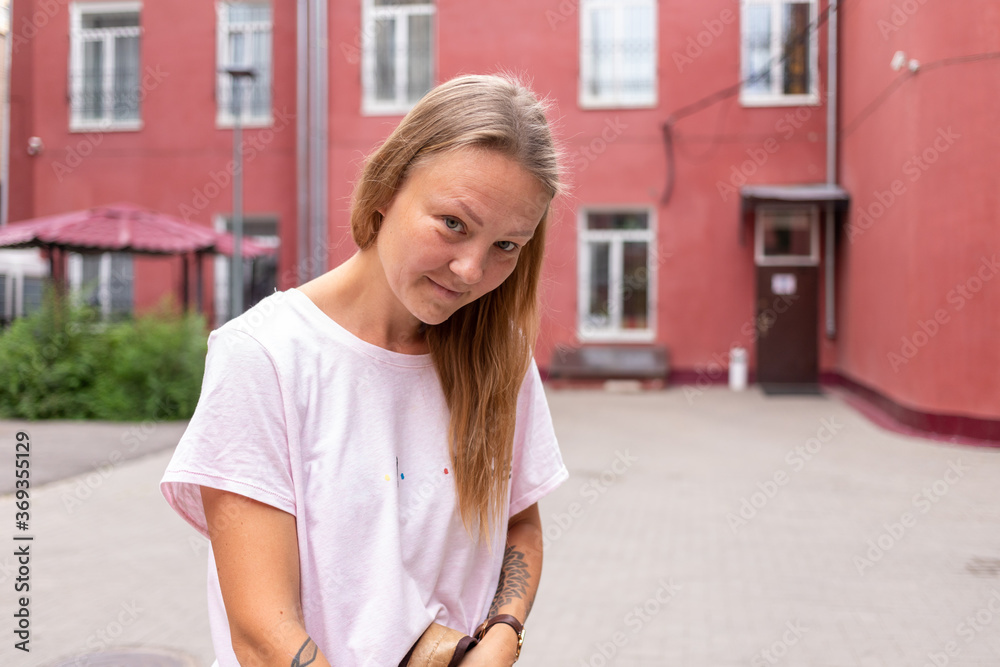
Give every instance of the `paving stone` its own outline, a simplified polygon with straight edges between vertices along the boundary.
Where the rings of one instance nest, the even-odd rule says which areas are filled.
[[[837,396],[766,397],[754,388],[738,394],[716,386],[695,392],[679,387],[638,393],[550,389],[549,402],[571,479],[540,505],[546,533],[545,569],[519,667],[584,666],[752,667],[778,665],[820,667],[924,667],[952,641],[957,652],[947,665],[1000,665],[1000,450],[951,445],[887,432],[869,422]],[[77,463],[59,471],[76,475],[32,489],[31,654],[12,650],[15,565],[11,548],[0,559],[0,617],[9,619],[0,653],[1,665],[40,667],[89,651],[134,648],[182,653],[204,667],[213,661],[205,600],[206,542],[168,508],[156,488],[182,425],[170,424],[148,436],[136,458],[122,459],[94,478],[95,466],[121,446],[128,426],[30,423],[40,469],[62,448],[75,448]],[[14,497],[0,496],[0,516],[13,517]],[[18,424],[0,421],[0,436],[12,441]],[[12,456],[0,465],[3,479],[13,479]]]

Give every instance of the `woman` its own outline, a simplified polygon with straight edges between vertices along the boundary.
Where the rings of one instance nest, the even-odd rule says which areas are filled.
[[[201,399],[160,485],[170,505],[211,540],[208,602],[218,665],[397,665],[423,635],[422,651],[440,626],[482,638],[462,659],[461,665],[511,665],[516,659],[542,566],[541,525],[536,502],[567,478],[532,353],[538,322],[536,299],[550,201],[559,191],[558,159],[541,103],[517,81],[501,76],[465,76],[450,81],[429,92],[367,161],[355,190],[351,222],[358,252],[338,267],[299,288],[275,294],[211,334]]]

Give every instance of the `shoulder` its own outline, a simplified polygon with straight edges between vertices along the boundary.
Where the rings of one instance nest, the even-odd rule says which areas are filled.
[[[220,342],[248,353],[255,349],[265,354],[277,365],[295,360],[298,355],[308,355],[311,350],[319,350],[323,344],[315,322],[302,302],[306,297],[295,289],[290,289],[283,292],[276,292],[262,300],[238,317],[231,320],[211,333],[209,347]]]
[[[241,315],[228,321],[214,332],[225,336],[238,331],[262,342],[268,341],[276,337],[280,339],[282,333],[289,330],[289,318],[298,319],[300,310],[295,302],[294,289],[281,292],[277,291],[260,301]]]

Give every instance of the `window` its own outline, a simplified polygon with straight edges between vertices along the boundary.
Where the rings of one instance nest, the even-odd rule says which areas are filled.
[[[274,292],[277,286],[277,253],[251,258],[243,257],[243,302],[244,310],[248,309]],[[216,326],[220,326],[230,319],[231,301],[230,287],[232,266],[231,257],[216,254],[214,284]],[[279,240],[277,218],[250,216],[243,219],[243,238],[249,238],[260,245],[276,248],[280,245]],[[215,222],[215,229],[232,233],[232,220],[228,217],[218,217]]]
[[[774,206],[758,206],[756,214],[755,258],[758,265],[816,265],[819,260],[819,241],[818,208],[814,206]]]
[[[232,126],[234,119],[234,79],[223,70],[230,67],[252,68],[256,73],[252,79],[237,79],[237,85],[241,86],[240,102],[242,107],[241,122],[248,125],[270,125],[272,121],[271,87],[272,77],[272,23],[271,8],[269,4],[238,3],[217,3],[217,124],[226,127]]]
[[[40,277],[24,276],[22,280],[23,293],[22,296],[22,315],[27,316],[41,309],[43,301],[43,293],[45,280]]]
[[[140,4],[128,2],[116,3],[74,3],[71,9],[70,85],[70,130],[107,129],[133,130],[141,127],[140,104]]]
[[[654,333],[651,318],[653,311],[655,280],[653,275],[655,267],[651,261],[654,244],[654,234],[648,210],[631,211],[591,211],[584,213],[580,237],[579,268],[579,326],[581,340],[652,340]]]
[[[433,21],[435,10],[434,3],[427,0],[364,0],[363,13],[363,58],[362,63],[363,111],[367,113],[404,113],[432,87],[434,78],[433,55]]]
[[[80,302],[98,308],[105,317],[118,317],[131,314],[133,309],[133,265],[131,253],[103,253],[101,254],[70,254],[68,270],[71,288]]]
[[[742,42],[741,53],[743,86],[741,92],[741,102],[748,105],[792,105],[818,103],[818,72],[816,32],[813,28],[817,12],[817,0],[741,0]]]
[[[9,13],[10,0],[0,0],[0,36],[6,36],[10,31],[10,18]]]
[[[656,105],[656,47],[657,6],[655,0],[581,0],[580,67],[580,103],[582,107],[638,107]]]

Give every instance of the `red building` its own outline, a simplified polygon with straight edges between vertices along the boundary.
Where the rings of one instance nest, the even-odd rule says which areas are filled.
[[[554,210],[544,285],[545,321],[537,355],[541,367],[569,374],[577,363],[600,375],[604,362],[642,372],[660,349],[669,352],[670,383],[722,382],[732,347],[746,347],[756,380],[778,389],[824,381],[845,383],[914,426],[1000,440],[1000,279],[1000,205],[995,182],[1000,139],[996,84],[1000,62],[1000,7],[990,0],[969,0],[960,13],[924,0],[843,1],[834,13],[826,0],[564,0],[488,2],[376,0],[228,3],[55,2],[14,0],[10,221],[123,200],[223,227],[232,213],[230,81],[219,70],[230,64],[255,66],[261,75],[248,88],[245,198],[248,232],[279,244],[276,265],[255,276],[257,299],[272,285],[284,290],[345,260],[354,250],[348,231],[349,195],[363,157],[433,83],[463,73],[509,70],[523,74],[555,104],[554,119],[566,149],[571,192]],[[140,310],[180,284],[180,262],[134,259],[131,303]],[[225,317],[226,270],[220,265],[211,289],[219,316]],[[81,260],[81,272],[98,273],[94,258]],[[29,156],[31,136],[45,147]]]

